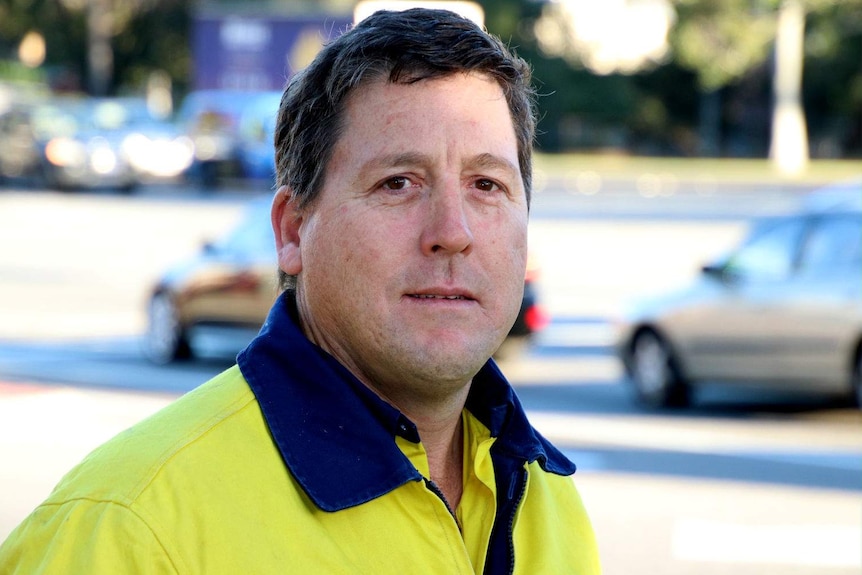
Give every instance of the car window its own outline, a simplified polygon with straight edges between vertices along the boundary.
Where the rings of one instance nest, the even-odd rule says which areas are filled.
[[[281,92],[266,92],[252,98],[248,106],[243,110],[240,121],[240,134],[244,139],[257,142],[272,142],[281,98]]]
[[[811,229],[807,238],[800,263],[800,267],[807,272],[818,272],[862,264],[862,219],[850,216],[838,216],[819,219]]]
[[[80,130],[81,122],[72,110],[73,106],[57,106],[49,105],[39,107],[33,111],[32,120],[33,130],[37,137],[43,139],[60,136],[73,136]]]
[[[756,227],[749,239],[729,260],[728,271],[738,277],[767,280],[779,280],[787,277],[794,269],[799,245],[805,225],[802,219],[795,219],[763,224]]]
[[[270,257],[275,260],[275,241],[269,217],[270,212],[268,203],[260,203],[252,206],[246,211],[244,216],[235,228],[221,240],[216,243],[216,247],[221,252],[244,258],[255,259]]]

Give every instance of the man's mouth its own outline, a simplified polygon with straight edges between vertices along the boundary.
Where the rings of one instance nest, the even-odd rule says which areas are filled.
[[[460,295],[447,295],[425,294],[409,294],[408,293],[409,297],[420,299],[434,299],[457,300],[466,300],[470,298]]]

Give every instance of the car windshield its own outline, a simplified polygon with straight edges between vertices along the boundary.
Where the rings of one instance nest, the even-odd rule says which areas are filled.
[[[275,259],[275,243],[270,222],[270,205],[268,201],[256,201],[249,207],[236,227],[214,245],[215,249],[220,252],[243,257],[257,259]]]
[[[32,119],[33,132],[39,139],[47,139],[59,136],[73,136],[82,128],[84,121],[76,106],[42,105],[33,110]]]
[[[240,135],[247,140],[269,144],[273,140],[281,95],[279,91],[260,94],[253,98],[242,114],[240,128]]]
[[[862,220],[849,214],[824,217],[820,218],[814,226],[806,240],[800,264],[803,269],[808,272],[822,272],[834,269],[858,269],[862,259]]]
[[[786,277],[795,269],[798,247],[806,224],[800,218],[765,222],[756,225],[749,239],[731,258],[729,264],[729,271],[739,276],[778,280]]]

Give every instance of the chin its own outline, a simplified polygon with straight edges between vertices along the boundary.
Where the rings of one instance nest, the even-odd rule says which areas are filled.
[[[438,373],[445,379],[470,378],[491,358],[494,352],[499,346],[495,339],[457,338],[446,338],[440,337],[432,340],[421,349],[416,351],[417,362],[424,364]],[[451,372],[451,377],[444,377],[443,372]]]

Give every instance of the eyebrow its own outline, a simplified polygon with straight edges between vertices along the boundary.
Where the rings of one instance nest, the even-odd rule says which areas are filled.
[[[389,168],[398,166],[415,165],[427,165],[431,163],[431,159],[428,155],[416,152],[398,152],[374,158],[365,164],[363,168]]]
[[[515,179],[520,178],[520,169],[510,161],[503,157],[488,153],[482,153],[472,159],[469,165],[484,169],[488,169],[501,170],[507,172],[509,176]]]
[[[433,160],[429,155],[417,152],[399,152],[375,158],[365,164],[364,168],[382,168],[414,165],[427,166],[432,164]],[[466,166],[482,169],[502,170],[513,178],[520,178],[520,169],[506,158],[490,153],[481,153],[471,158],[466,162]]]

